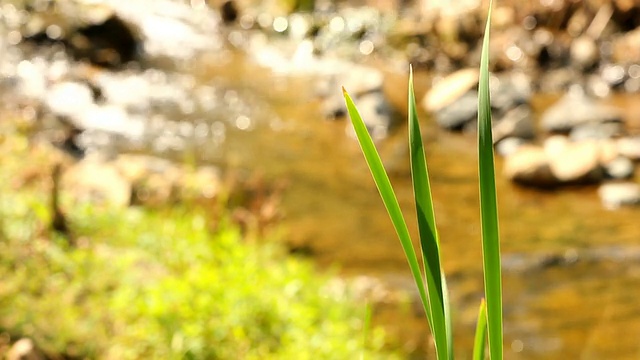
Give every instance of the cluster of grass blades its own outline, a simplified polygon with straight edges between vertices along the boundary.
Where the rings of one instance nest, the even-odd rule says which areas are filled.
[[[427,167],[417,113],[413,84],[413,74],[410,70],[409,83],[408,115],[411,172],[416,206],[421,253],[424,266],[421,268],[404,218],[388,176],[364,123],[356,107],[348,93],[343,89],[348,112],[369,168],[405,253],[434,339],[437,358],[441,360],[454,358],[451,319],[446,281],[441,264],[439,239],[436,225]],[[503,359],[502,336],[502,299],[497,205],[491,124],[491,115],[489,87],[488,55],[491,8],[490,3],[483,43],[480,69],[478,115],[479,182],[482,242],[486,307],[484,298],[480,306],[474,349],[474,359],[485,359],[485,343],[487,336],[490,359],[499,360]]]

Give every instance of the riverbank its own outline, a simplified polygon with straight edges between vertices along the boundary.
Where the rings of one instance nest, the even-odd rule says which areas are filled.
[[[390,350],[381,329],[364,323],[366,312],[365,301],[350,282],[318,273],[309,262],[291,257],[279,244],[273,231],[249,234],[246,225],[234,218],[234,209],[222,204],[221,195],[174,199],[171,203],[122,206],[113,203],[82,200],[65,188],[60,194],[61,202],[51,205],[52,172],[66,155],[60,150],[50,147],[23,133],[16,118],[5,116],[0,129],[0,149],[4,155],[0,170],[0,276],[3,280],[0,290],[0,356],[10,359],[56,359],[63,358],[126,359],[238,358],[253,359],[354,358],[388,359],[399,357]],[[64,225],[53,223],[57,211]]]

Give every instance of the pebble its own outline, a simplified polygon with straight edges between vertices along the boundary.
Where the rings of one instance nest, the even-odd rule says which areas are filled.
[[[640,185],[630,182],[624,182],[622,183],[607,183],[600,186],[598,190],[598,194],[604,207],[611,210],[617,209],[623,206],[634,205],[640,204]]]

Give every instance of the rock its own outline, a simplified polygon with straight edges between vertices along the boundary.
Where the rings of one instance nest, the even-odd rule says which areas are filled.
[[[6,355],[6,360],[41,360],[45,359],[41,352],[37,349],[34,343],[31,339],[27,338],[22,338],[12,345]]]
[[[620,155],[630,158],[632,160],[640,160],[640,137],[628,137],[622,138],[617,140],[617,149]]]
[[[562,98],[541,115],[541,125],[546,131],[557,132],[568,132],[576,126],[587,123],[621,122],[620,112],[615,108],[599,104],[582,93],[569,93]]]
[[[229,24],[234,23],[237,19],[239,15],[239,11],[236,2],[233,0],[225,0],[220,7],[220,11],[221,17],[225,24]]]
[[[594,40],[588,36],[582,35],[572,41],[570,48],[570,56],[573,63],[581,69],[591,69],[596,65],[599,59],[599,50]]]
[[[454,102],[436,112],[434,116],[437,123],[442,127],[449,130],[460,130],[465,127],[466,124],[473,121],[477,118],[478,94],[476,90],[471,90],[459,98]]]
[[[558,180],[551,171],[547,157],[544,150],[540,147],[531,145],[524,145],[519,147],[516,151],[505,159],[503,170],[504,175],[510,180],[521,184],[539,187],[546,187],[558,185]]]
[[[503,116],[493,124],[493,141],[496,143],[507,137],[513,137],[525,139],[531,139],[535,137],[535,130],[532,118],[532,113],[531,108],[527,105],[521,105],[510,110]]]
[[[506,137],[499,141],[495,145],[495,149],[498,154],[504,157],[508,157],[517,151],[523,145],[527,144],[527,140],[521,138],[515,137]]]
[[[350,95],[356,97],[360,95],[381,90],[383,85],[384,79],[383,73],[381,71],[371,67],[358,65],[354,65],[344,70],[341,74],[337,75],[335,83],[337,84],[338,82],[348,90]],[[340,89],[340,86],[336,86],[335,89]]]
[[[478,82],[479,71],[475,67],[461,70],[449,75],[435,84],[427,93],[423,99],[422,104],[427,111],[436,112],[441,110],[455,102],[465,95],[472,89],[477,86]]]
[[[599,123],[589,122],[591,123],[586,123],[575,126],[569,133],[569,138],[574,141],[589,140],[599,140],[610,139],[614,137],[622,135],[624,132],[624,125],[620,122],[611,122]]]
[[[322,98],[321,109],[324,118],[328,120],[335,120],[344,117],[347,113],[343,95],[339,88],[343,86],[349,93],[361,112],[361,106],[371,106],[372,105],[378,109],[369,111],[370,114],[382,114],[390,108],[382,90],[384,79],[382,72],[374,68],[352,64],[349,68],[345,68],[344,74],[329,77],[327,81],[321,81],[316,90],[316,94]],[[365,94],[379,94],[367,100]],[[368,121],[363,115],[363,119],[366,123]],[[361,105],[362,98],[365,98],[363,104]],[[376,98],[379,104],[374,104]],[[386,122],[390,123],[390,119]]]
[[[94,106],[93,92],[87,84],[78,82],[63,82],[52,85],[49,89],[44,100],[45,105],[49,111],[58,116],[74,118],[79,114]]]
[[[63,192],[70,194],[76,201],[103,204],[121,208],[127,207],[130,203],[132,195],[132,185],[118,170],[114,165],[95,158],[86,158],[70,168],[63,174],[62,185]]]
[[[607,140],[598,140],[599,152],[599,159],[602,164],[606,164],[616,159],[621,156],[618,150],[616,141],[611,139]]]
[[[635,168],[634,163],[630,159],[620,156],[612,160],[603,164],[603,168],[607,177],[614,179],[627,179],[633,177]]]
[[[69,118],[74,126],[82,130],[90,130],[103,132],[114,135],[119,135],[131,140],[138,140],[142,138],[145,130],[145,120],[141,117],[131,115],[121,107],[114,105],[94,105],[75,115]]]
[[[504,112],[509,110],[516,106],[523,104],[528,104],[532,95],[531,80],[527,75],[517,72],[510,72],[497,76],[492,76],[490,81],[491,95],[491,108],[500,112]]]
[[[133,29],[121,18],[118,15],[114,14],[104,21],[80,28],[65,41],[68,47],[72,52],[73,56],[78,59],[87,59],[94,64],[106,67],[113,68],[119,67],[126,63],[136,59],[137,51],[139,44]]]
[[[598,192],[602,203],[605,208],[613,210],[622,206],[635,205],[640,204],[640,185],[635,183],[627,182],[625,183],[611,183],[603,184],[599,187]]]
[[[600,181],[603,176],[603,172],[600,163],[599,153],[600,149],[597,143],[593,141],[585,141],[577,143],[567,143],[565,147],[555,155],[549,157],[549,166],[553,175],[559,180],[564,183],[572,183],[595,182]]]
[[[640,48],[636,45],[640,43],[640,26],[634,30],[622,34],[613,40],[612,49],[612,61],[619,63],[640,63]]]
[[[544,140],[543,147],[545,153],[548,157],[552,157],[557,156],[562,153],[569,143],[569,139],[565,136],[559,135],[553,135]]]
[[[582,76],[575,69],[562,67],[564,68],[549,70],[542,73],[538,82],[540,93],[558,93],[567,91],[571,84],[574,84],[576,80]]]

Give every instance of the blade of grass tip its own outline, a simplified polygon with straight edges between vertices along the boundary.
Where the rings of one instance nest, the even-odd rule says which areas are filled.
[[[375,183],[388,213],[405,254],[413,277],[416,284],[423,307],[429,318],[431,315],[427,306],[427,297],[418,261],[410,236],[408,229],[389,179],[378,153],[366,127],[353,101],[345,89],[342,88],[348,112],[358,140]]]
[[[472,360],[484,360],[485,356],[485,349],[487,328],[486,304],[484,299],[482,299],[479,307],[479,311],[478,315],[474,341],[473,355]]]
[[[497,203],[497,197],[495,185],[495,173],[494,166],[489,85],[488,55],[490,32],[490,24],[492,4],[490,1],[483,42],[480,71],[479,86],[478,124],[479,170],[481,221],[485,292],[487,307],[489,350],[492,360],[499,360],[503,358],[502,300],[501,269]]]
[[[452,359],[453,355],[448,340],[451,335],[448,330],[447,319],[449,312],[445,310],[445,294],[447,290],[443,281],[444,276],[441,266],[439,243],[427,166],[418,118],[414,92],[412,67],[410,69],[408,91],[408,109],[410,156],[411,170],[421,247],[427,287],[427,292],[431,314],[430,325],[435,342],[438,359]]]

